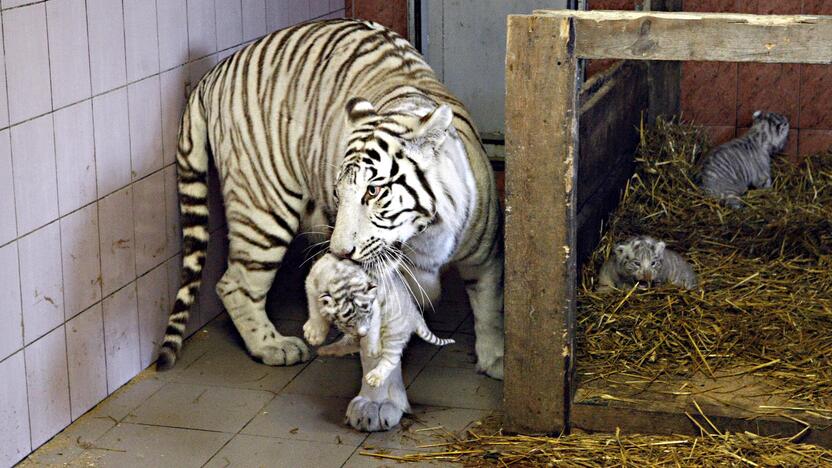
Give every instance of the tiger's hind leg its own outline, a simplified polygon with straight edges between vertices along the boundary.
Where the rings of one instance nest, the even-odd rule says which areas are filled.
[[[256,222],[238,213],[229,213],[229,250],[228,269],[216,286],[217,292],[251,355],[268,365],[291,365],[308,360],[310,356],[309,348],[300,338],[283,336],[276,329],[265,312],[266,298],[291,240],[297,229],[297,221],[290,223],[285,220],[278,220],[277,215],[258,216]],[[286,226],[291,226],[292,231],[288,232]]]
[[[486,263],[477,267],[459,265],[459,272],[464,282],[474,315],[475,341],[475,350],[477,358],[477,370],[495,379],[503,380],[504,344],[503,287],[503,271],[502,256],[492,258]]]

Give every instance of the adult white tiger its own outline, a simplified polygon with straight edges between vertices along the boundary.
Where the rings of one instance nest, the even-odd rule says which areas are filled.
[[[172,368],[180,351],[189,311],[199,287],[208,239],[206,174],[211,156],[219,173],[228,224],[229,247],[228,267],[216,289],[251,355],[269,365],[289,365],[308,359],[309,350],[300,338],[281,336],[265,314],[265,300],[291,239],[304,227],[336,218],[331,251],[371,266],[394,267],[381,261],[400,248],[422,288],[434,299],[439,296],[439,269],[452,262],[465,282],[475,316],[477,368],[498,379],[503,375],[502,224],[492,171],[469,115],[407,41],[379,24],[354,20],[332,20],[302,24],[273,33],[230,56],[205,75],[192,92],[181,125],[177,158],[183,234],[183,281],[170,317],[157,368]],[[383,388],[361,393],[350,408],[368,430],[384,429],[401,416],[404,387],[398,370]]]

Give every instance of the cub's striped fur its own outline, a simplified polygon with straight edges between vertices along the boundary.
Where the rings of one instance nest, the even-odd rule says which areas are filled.
[[[400,363],[403,351],[413,333],[430,344],[441,346],[455,343],[453,339],[441,339],[431,332],[402,278],[394,273],[382,278],[378,288],[375,282],[361,267],[350,260],[340,260],[330,253],[317,260],[307,278],[307,294],[309,306],[309,318],[304,327],[305,338],[313,345],[321,345],[329,330],[330,322],[334,324],[345,334],[339,341],[319,349],[319,354],[340,356],[357,352],[360,340],[369,357],[381,357],[376,366],[365,375],[365,379],[370,386],[379,387]]]
[[[727,205],[733,208],[742,208],[740,198],[751,186],[757,188],[771,188],[771,175],[770,162],[771,156],[783,150],[787,142],[789,129],[789,123],[785,116],[771,112],[756,111],[753,115],[753,125],[745,135],[717,147],[704,159],[700,175],[700,186],[710,196],[724,200]]]
[[[308,359],[309,350],[301,338],[281,336],[265,314],[265,299],[291,239],[304,227],[335,221],[331,251],[381,272],[401,268],[413,288],[423,291],[422,300],[439,297],[439,269],[453,262],[465,281],[475,315],[476,347],[479,369],[498,379],[502,377],[503,336],[502,299],[502,226],[492,171],[469,115],[406,40],[377,24],[354,20],[332,20],[302,24],[273,33],[230,56],[205,75],[192,92],[182,120],[177,159],[184,245],[182,283],[173,307],[157,367],[164,370],[174,365],[181,348],[188,315],[199,287],[208,238],[207,169],[212,158],[219,175],[228,226],[229,248],[228,267],[216,289],[251,355],[269,365],[289,365]]]
[[[655,283],[659,284],[668,283],[687,289],[692,289],[696,287],[697,281],[696,275],[691,265],[675,252],[666,248],[665,243],[646,236],[639,236],[617,244],[614,248],[613,257],[607,260],[600,271],[598,290],[630,288],[638,282],[643,282],[649,285]]]

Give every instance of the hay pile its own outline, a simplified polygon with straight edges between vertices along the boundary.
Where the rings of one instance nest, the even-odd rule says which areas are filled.
[[[599,247],[582,272],[578,311],[578,370],[582,383],[599,387],[629,385],[645,388],[656,382],[678,382],[698,374],[709,376],[748,374],[768,379],[783,399],[827,416],[832,408],[832,155],[812,156],[800,168],[779,157],[773,163],[773,189],[749,192],[744,198],[746,209],[735,211],[703,196],[693,181],[698,159],[706,152],[706,140],[695,127],[660,121],[654,129],[643,129],[636,171]],[[593,292],[598,269],[616,242],[638,234],[646,234],[662,240],[693,263],[700,280],[700,289],[692,291],[664,288],[603,294]]]
[[[395,454],[379,449],[360,451],[362,455],[393,462],[430,462],[459,463],[466,466],[571,467],[586,467],[609,466],[642,468],[655,466],[682,467],[770,466],[788,466],[815,467],[832,465],[832,451],[812,445],[795,443],[791,440],[759,436],[749,433],[735,434],[721,433],[714,427],[702,427],[703,435],[699,437],[685,436],[663,436],[607,434],[576,434],[558,437],[503,435],[496,420],[487,420],[462,434],[456,434],[439,427],[430,429],[433,443],[424,443],[418,450],[403,454]]]

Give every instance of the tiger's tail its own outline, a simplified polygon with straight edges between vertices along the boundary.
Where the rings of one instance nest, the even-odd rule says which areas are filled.
[[[201,97],[201,84],[191,92],[182,120],[179,135],[177,154],[178,189],[183,243],[181,281],[171,312],[156,366],[159,371],[168,370],[174,366],[181,351],[191,308],[198,294],[201,282],[201,275],[205,261],[209,236],[208,223],[208,166],[211,153],[208,140],[207,121]]]
[[[455,343],[455,340],[451,339],[445,339],[437,337],[428,327],[424,321],[425,320],[420,320],[420,322],[417,326],[416,330],[416,334],[425,341],[432,345],[441,346],[449,345]]]

